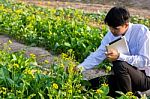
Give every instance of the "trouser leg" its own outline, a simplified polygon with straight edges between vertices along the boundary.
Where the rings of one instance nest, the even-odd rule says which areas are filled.
[[[99,88],[101,83],[99,78],[100,77],[89,80],[90,84],[92,85],[89,87],[95,90]]]
[[[118,85],[117,85],[119,89],[117,90],[120,90],[125,93],[130,91],[134,92],[135,91],[144,91],[150,89],[150,78],[145,75],[145,73],[136,68],[137,67],[132,66],[126,62],[122,61],[116,61],[112,62],[113,64],[113,68],[112,68],[114,72],[115,78],[116,76],[116,81]]]
[[[108,78],[109,91],[108,95],[115,98],[117,96],[121,96],[119,94],[114,91],[119,91],[119,88],[117,83],[119,82],[116,82],[116,78],[115,75],[109,75]]]

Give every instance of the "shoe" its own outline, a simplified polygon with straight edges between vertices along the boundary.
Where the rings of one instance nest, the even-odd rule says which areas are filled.
[[[140,93],[147,95],[145,96],[150,97],[150,89],[142,92]]]
[[[139,91],[137,91],[133,94],[139,98],[143,97],[142,96],[142,93]]]
[[[137,91],[133,94],[139,98],[137,99],[150,99],[148,98],[147,98],[149,93],[147,92],[150,92],[150,90],[148,90],[143,92]]]

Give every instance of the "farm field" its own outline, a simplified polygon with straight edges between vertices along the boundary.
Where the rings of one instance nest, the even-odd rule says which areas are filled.
[[[99,45],[103,37],[107,33],[107,28],[103,21],[106,14],[104,11],[96,13],[87,13],[82,10],[78,9],[68,8],[50,8],[38,6],[37,5],[13,1],[11,0],[0,0],[0,31],[3,35],[7,35],[19,42],[28,46],[37,47],[41,47],[49,51],[54,55],[59,55],[61,58],[56,57],[52,63],[47,60],[40,64],[38,64],[36,59],[36,55],[30,52],[30,57],[25,57],[24,53],[25,51],[23,50],[16,52],[11,53],[11,48],[8,46],[13,43],[10,39],[8,42],[3,45],[2,50],[0,50],[0,98],[9,98],[14,99],[18,98],[29,99],[85,99],[107,99],[112,98],[107,95],[109,91],[109,88],[104,76],[102,83],[97,90],[93,90],[86,87],[87,81],[83,81],[81,72],[73,71],[73,69],[76,65],[83,61],[83,59],[93,51],[95,51]],[[132,16],[131,21],[134,23],[140,23],[144,24],[150,28],[150,19],[147,17]],[[118,99],[126,98],[129,99],[137,99],[131,92],[126,94],[122,94]],[[107,69],[110,65],[106,62],[99,65],[99,68]],[[50,68],[43,70],[41,67],[46,65]]]

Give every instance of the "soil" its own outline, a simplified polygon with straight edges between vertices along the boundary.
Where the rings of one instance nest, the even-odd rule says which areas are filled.
[[[0,49],[10,49],[8,50],[10,53],[19,51],[23,50],[25,51],[25,55],[26,57],[30,57],[30,55],[31,53],[35,55],[36,57],[37,63],[39,64],[43,64],[45,61],[46,59],[51,65],[54,61],[54,57],[56,56],[51,55],[50,52],[45,50],[45,49],[37,47],[33,47],[27,46],[23,44],[19,43],[6,35],[0,34]],[[9,40],[13,41],[12,42],[11,44],[8,44]]]
[[[96,13],[100,11],[105,11],[107,12],[111,7],[116,6],[124,6],[129,9],[129,10],[132,16],[133,15],[138,15],[143,17],[150,18],[150,0],[144,0],[144,3],[143,0],[18,0],[20,1],[24,1],[28,3],[32,3],[38,5],[51,8],[60,8],[60,7],[64,8],[68,7],[84,10],[85,12],[94,13],[92,12]]]

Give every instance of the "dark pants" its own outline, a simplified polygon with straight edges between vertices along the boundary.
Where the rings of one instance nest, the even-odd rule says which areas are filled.
[[[110,93],[112,93],[117,90],[120,91],[124,92],[125,93],[130,91],[131,92],[141,91],[145,91],[149,89],[150,89],[150,77],[146,76],[145,71],[142,71],[131,65],[126,62],[122,61],[116,61],[112,62],[113,64],[113,68],[112,68],[114,72],[114,75],[109,78],[110,89]]]

